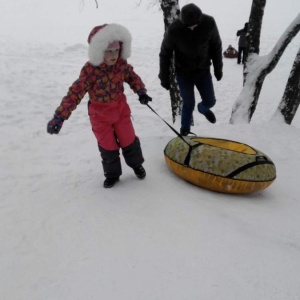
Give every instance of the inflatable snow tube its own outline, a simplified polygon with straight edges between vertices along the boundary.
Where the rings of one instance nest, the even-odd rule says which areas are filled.
[[[276,179],[276,169],[274,164],[270,158],[262,152],[245,144],[229,140],[212,138],[187,136],[182,139],[178,137],[171,140],[167,145],[164,152],[166,163],[173,172],[185,180],[203,188],[223,193],[242,194],[256,192],[266,188]]]
[[[236,52],[234,53],[225,53],[223,54],[225,58],[237,58],[238,57],[238,53]]]

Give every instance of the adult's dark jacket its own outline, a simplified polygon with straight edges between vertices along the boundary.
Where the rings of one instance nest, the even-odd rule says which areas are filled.
[[[247,35],[248,23],[246,23],[244,28],[240,30],[238,30],[236,35],[240,37],[238,43],[239,47],[246,47],[247,45]]]
[[[192,30],[185,26],[180,19],[175,20],[168,28],[165,33],[160,52],[160,70],[159,77],[162,82],[169,82],[169,70],[173,53],[175,53],[175,69],[176,73],[183,74],[196,73],[200,75],[205,74],[209,69],[212,61],[215,73],[222,73],[223,64],[222,59],[222,42],[214,18],[203,13],[197,27]]]

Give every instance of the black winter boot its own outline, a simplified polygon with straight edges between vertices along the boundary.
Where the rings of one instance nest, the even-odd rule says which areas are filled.
[[[205,115],[206,118],[209,122],[214,124],[215,122],[216,124],[216,118],[214,114],[211,110],[208,110]]]
[[[122,148],[123,155],[126,163],[129,167],[133,168],[140,165],[144,162],[144,159],[142,153],[140,142],[138,138],[134,138],[136,139],[131,144],[124,148]]]
[[[103,185],[105,189],[106,188],[110,188],[114,186],[119,180],[119,177],[112,177],[110,178],[106,178]]]
[[[144,179],[146,176],[146,172],[143,166],[141,165],[139,165],[133,168],[134,172],[137,177],[137,178],[142,179]]]
[[[191,132],[189,130],[181,129],[180,128],[180,133],[182,136],[186,136]]]
[[[107,150],[98,145],[99,150],[102,158],[102,163],[104,172],[104,176],[107,178],[118,178],[121,176],[122,172],[120,157],[119,150]]]

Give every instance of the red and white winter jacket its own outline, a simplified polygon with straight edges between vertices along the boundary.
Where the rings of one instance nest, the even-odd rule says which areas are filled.
[[[94,101],[103,103],[107,103],[118,100],[124,91],[124,81],[128,84],[134,92],[139,94],[146,92],[145,86],[141,79],[134,71],[132,65],[128,64],[126,60],[119,58],[116,64],[112,66],[109,66],[103,63],[98,66],[95,66],[88,62],[83,66],[79,77],[71,86],[66,96],[62,100],[60,106],[56,109],[55,114],[61,117],[65,120],[69,118],[73,110],[75,110],[77,106],[85,95],[87,92],[89,95],[90,101]]]

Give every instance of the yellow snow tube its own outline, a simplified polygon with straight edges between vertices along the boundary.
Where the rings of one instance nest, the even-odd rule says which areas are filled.
[[[228,140],[212,138],[186,136],[183,141],[179,136],[171,140],[167,145],[164,152],[166,163],[173,172],[182,178],[200,187],[215,191],[224,193],[243,194],[256,192],[266,188],[276,179],[276,169],[274,164],[270,158],[262,152],[245,144]]]

